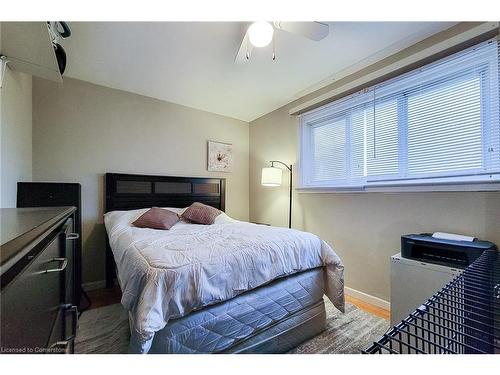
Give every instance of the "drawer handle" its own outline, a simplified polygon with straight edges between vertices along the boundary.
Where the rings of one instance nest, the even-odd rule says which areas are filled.
[[[70,233],[66,236],[66,240],[74,240],[79,238],[80,237],[78,233]]]
[[[65,258],[53,258],[50,262],[55,261],[62,262],[60,267],[58,268],[48,269],[43,272],[45,273],[60,272],[64,270],[66,267],[68,263],[68,260]]]
[[[58,341],[53,344],[49,347],[48,353],[58,354],[63,353],[67,354],[71,353],[71,348],[70,350],[71,345],[75,338],[76,337],[71,337],[70,339],[62,341]]]
[[[66,310],[67,313],[68,311],[72,313],[72,335],[68,340],[75,336],[76,335],[78,319],[78,307],[75,305],[70,304],[66,304],[65,306]]]

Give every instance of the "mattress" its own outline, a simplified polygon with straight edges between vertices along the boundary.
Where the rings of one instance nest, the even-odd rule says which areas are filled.
[[[324,326],[324,319],[317,319],[312,332],[292,335],[286,340],[273,346],[273,339],[303,322],[324,313],[322,298],[324,291],[324,268],[316,268],[275,281],[267,285],[245,293],[228,301],[194,312],[184,317],[172,320],[161,330],[156,333],[149,353],[203,353],[260,351],[256,349],[264,345],[266,351],[281,352],[299,344],[296,340],[302,341],[322,330]],[[310,306],[309,313],[304,312]]]
[[[122,304],[130,312],[132,325],[130,351],[136,353],[148,353],[156,333],[164,329],[169,322],[189,315],[196,311],[231,300],[243,294],[279,279],[319,267],[324,269],[324,285],[321,289],[341,312],[344,307],[343,284],[343,266],[341,260],[330,246],[313,234],[291,229],[266,226],[236,221],[221,213],[213,225],[202,225],[180,222],[167,231],[133,227],[131,223],[147,209],[140,210],[108,212],[104,217],[110,245],[114,255],[122,291]]]

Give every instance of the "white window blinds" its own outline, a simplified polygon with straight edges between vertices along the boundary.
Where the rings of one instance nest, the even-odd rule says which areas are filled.
[[[301,159],[300,166],[302,187],[361,187],[380,184],[391,184],[487,181],[500,181],[499,62],[499,49],[497,40],[490,40],[403,75],[364,90],[301,116]]]
[[[347,123],[345,118],[340,118],[335,120],[330,121],[325,124],[318,126],[312,127],[312,135],[314,147],[313,151],[314,169],[314,180],[328,180],[332,181],[342,179],[346,174],[346,160],[347,156],[346,147],[346,127]]]

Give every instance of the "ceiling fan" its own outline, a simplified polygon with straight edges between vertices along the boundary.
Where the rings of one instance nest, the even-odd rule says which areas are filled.
[[[251,53],[254,47],[260,48],[268,45],[273,41],[273,60],[275,59],[274,46],[275,32],[280,30],[305,37],[312,40],[317,41],[321,40],[329,34],[329,25],[321,22],[289,22],[275,21],[273,22],[261,21],[250,23],[244,23],[242,26],[242,41],[235,58],[235,63],[245,63],[250,59]]]

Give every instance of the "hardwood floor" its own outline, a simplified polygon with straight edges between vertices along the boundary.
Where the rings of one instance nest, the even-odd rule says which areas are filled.
[[[92,302],[90,308],[91,309],[113,304],[120,303],[121,297],[121,292],[119,287],[116,284],[113,288],[96,290],[87,292]],[[384,309],[377,306],[373,305],[351,296],[346,295],[346,301],[358,307],[358,308],[371,314],[382,318],[388,320],[390,319],[390,311]]]
[[[120,303],[121,299],[121,291],[118,285],[116,285],[111,288],[100,289],[86,292],[92,302],[89,309],[92,309],[118,303]]]
[[[347,295],[345,297],[346,302],[350,302],[351,303],[360,309],[367,312],[371,314],[382,318],[388,320],[390,319],[390,311],[377,306],[373,305],[361,300],[351,296]]]

